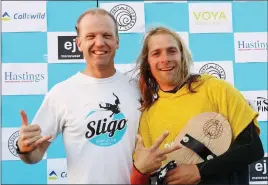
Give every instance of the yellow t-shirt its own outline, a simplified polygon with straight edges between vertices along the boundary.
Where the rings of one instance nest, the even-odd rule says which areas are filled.
[[[186,86],[185,86],[175,93],[166,93],[162,91],[158,91],[159,98],[152,106],[149,110],[143,112],[140,122],[139,133],[142,136],[145,147],[150,147],[156,140],[160,136],[167,130],[169,134],[160,147],[163,148],[165,144],[171,144],[184,126],[190,119],[199,114],[205,112],[217,112],[224,116],[229,122],[231,126],[233,136],[233,140],[239,135],[242,130],[246,128],[249,123],[254,119],[254,122],[258,129],[258,133],[260,134],[260,128],[257,121],[258,112],[254,111],[249,105],[247,101],[239,91],[226,81],[217,78],[209,75],[201,75],[201,79],[197,82],[193,83],[194,90],[198,92],[194,93],[189,92]]]

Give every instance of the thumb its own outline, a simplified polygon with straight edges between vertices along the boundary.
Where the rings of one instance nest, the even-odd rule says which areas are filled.
[[[136,149],[139,149],[144,148],[143,140],[141,136],[138,134],[137,133],[137,138]]]
[[[21,109],[20,113],[22,121],[22,126],[27,126],[29,124],[28,121],[27,114],[22,110]]]

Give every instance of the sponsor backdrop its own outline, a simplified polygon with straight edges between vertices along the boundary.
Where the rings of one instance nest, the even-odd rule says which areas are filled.
[[[27,165],[20,161],[15,149],[15,143],[18,138],[21,124],[19,112],[23,108],[27,113],[30,121],[32,120],[46,93],[57,83],[69,77],[85,67],[83,56],[77,49],[75,42],[76,33],[74,28],[77,18],[81,13],[89,8],[100,6],[111,12],[116,18],[120,34],[120,46],[115,58],[116,68],[123,71],[131,69],[140,50],[140,46],[144,32],[153,26],[160,25],[168,26],[176,31],[183,39],[192,52],[194,61],[193,72],[212,74],[229,82],[242,92],[256,110],[260,113],[259,122],[262,130],[261,137],[266,153],[266,157],[250,166],[250,183],[267,184],[267,113],[268,109],[267,90],[267,2],[255,1],[250,2],[242,1],[238,2],[226,1],[222,2],[174,1],[121,1],[117,2],[105,1],[76,1],[29,1],[11,2],[3,1],[2,7],[2,118],[2,184],[49,184],[66,183],[67,176],[65,154],[61,134],[50,147],[42,161],[34,165]]]

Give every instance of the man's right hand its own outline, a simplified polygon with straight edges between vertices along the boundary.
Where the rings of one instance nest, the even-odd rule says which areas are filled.
[[[136,156],[134,163],[135,167],[143,174],[149,174],[154,172],[159,169],[162,165],[162,161],[166,160],[166,154],[170,153],[181,148],[179,145],[175,146],[174,146],[160,150],[160,146],[165,139],[168,135],[170,133],[166,132],[162,134],[150,148],[145,148],[142,139],[141,135],[137,135],[137,142],[135,152],[135,158]]]
[[[20,131],[20,135],[18,141],[18,145],[21,153],[22,152],[31,152],[33,151],[39,146],[46,141],[47,141],[53,137],[51,136],[41,136],[41,130],[39,126],[40,125],[30,125],[26,114],[24,111],[20,111],[20,113],[22,121],[22,126]]]

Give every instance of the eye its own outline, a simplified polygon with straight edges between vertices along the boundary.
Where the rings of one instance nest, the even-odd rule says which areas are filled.
[[[172,53],[176,53],[178,51],[175,49],[170,49],[169,51]]]
[[[87,35],[86,38],[89,39],[93,39],[94,37],[94,35]]]
[[[153,51],[152,56],[158,56],[159,54],[159,52],[154,52]]]
[[[105,34],[104,37],[108,39],[113,37],[111,36],[113,35],[108,34]]]

